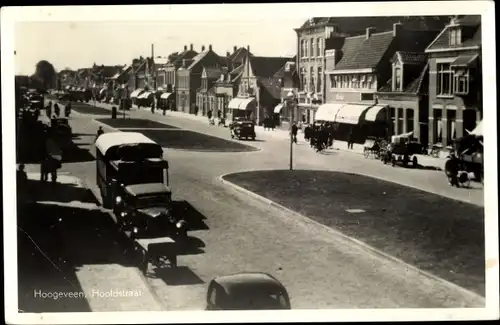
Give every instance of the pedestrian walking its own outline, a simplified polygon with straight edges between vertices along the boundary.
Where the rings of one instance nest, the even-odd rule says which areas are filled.
[[[296,143],[297,145],[297,138],[298,128],[296,124],[297,123],[293,123],[291,131],[292,137],[292,142]]]
[[[458,180],[459,164],[459,160],[455,154],[456,153],[451,153],[448,160],[446,161],[445,165],[445,169],[448,173],[449,177],[449,182],[451,186],[461,187],[460,186]]]
[[[54,112],[56,117],[59,117],[60,115],[60,109],[58,105],[56,104],[58,103],[54,104]]]
[[[154,99],[151,104],[151,113],[154,114],[155,110],[155,104]]]
[[[48,175],[50,168],[49,164],[50,164],[48,155],[45,155],[45,156],[41,162],[40,167],[40,178],[41,182],[46,182],[48,179]]]
[[[353,132],[352,128],[351,128],[348,135],[348,142],[347,140],[348,149],[353,149]]]
[[[99,125],[98,131],[97,129],[97,134],[95,140],[96,142],[98,138],[103,134],[104,134],[104,132],[101,125],[100,127]]]
[[[210,125],[214,124],[212,118],[212,112],[213,111],[209,110],[208,109],[207,116],[209,122],[209,126]]]

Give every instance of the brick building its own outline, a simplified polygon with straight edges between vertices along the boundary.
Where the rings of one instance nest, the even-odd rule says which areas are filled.
[[[482,119],[482,76],[481,53],[481,16],[464,16],[453,18],[451,21],[428,47],[425,51],[429,57],[429,69],[430,73],[429,84],[429,144],[439,143],[443,146],[450,146],[453,139],[467,135],[467,131],[472,131]]]
[[[274,113],[274,109],[281,101],[281,80],[274,75],[288,62],[293,58],[273,57],[261,57],[248,55],[245,60],[242,66],[242,73],[239,82],[239,87],[237,97],[232,99],[228,105],[230,112],[234,117],[236,113],[244,112],[244,115],[249,116],[258,123],[262,122],[266,116],[270,116]]]
[[[325,102],[326,70],[326,63],[328,59],[325,55],[325,50],[335,48],[340,38],[364,34],[367,28],[371,28],[372,33],[392,30],[394,23],[403,23],[408,29],[419,30],[441,30],[445,25],[448,18],[440,16],[415,16],[381,17],[315,17],[308,20],[299,28],[295,29],[297,36],[297,56],[296,67],[300,80],[298,95],[298,102],[300,113],[296,115],[298,120],[304,117],[307,122],[312,122],[316,111],[321,104]]]
[[[177,110],[188,113],[197,113],[205,115],[207,111],[203,111],[198,105],[199,110],[196,112],[196,91],[201,85],[201,79],[203,68],[220,68],[225,65],[225,60],[214,52],[210,44],[207,51],[203,45],[201,52],[191,59],[183,59],[183,65],[177,70],[176,79],[176,97]]]
[[[439,31],[417,30],[408,30],[400,23],[395,23],[391,32],[374,33],[373,28],[367,28],[363,35],[343,38],[337,38],[337,48],[327,50],[327,69],[325,73],[328,77],[326,83],[325,99],[327,104],[318,108],[316,119],[330,120],[339,123],[339,138],[346,137],[348,133],[352,132],[356,141],[363,142],[366,136],[370,135],[385,136],[391,135],[393,130],[391,118],[395,118],[390,112],[398,112],[400,108],[391,110],[388,104],[381,103],[377,104],[376,94],[380,88],[393,78],[393,63],[399,62],[397,52],[423,52],[428,44],[435,38]],[[417,76],[421,67],[417,63],[416,68],[408,66],[407,71],[415,69]]]

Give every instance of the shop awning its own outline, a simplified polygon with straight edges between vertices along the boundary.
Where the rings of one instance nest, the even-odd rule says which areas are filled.
[[[375,105],[375,106],[368,108],[370,109],[366,112],[365,119],[367,121],[384,121],[386,120],[385,109],[387,109],[389,105]]]
[[[154,94],[150,93],[152,92],[145,91],[147,92],[144,92],[137,97],[139,99],[145,99]]]
[[[283,105],[285,104],[282,103],[278,104],[276,107],[275,105],[274,112],[275,113],[280,113],[282,109],[285,106]]]
[[[167,99],[172,95],[174,94],[172,93],[163,93],[160,97],[160,99]]]
[[[244,110],[248,109],[249,105],[256,99],[252,98],[238,98],[238,97],[231,100],[228,105],[228,108],[233,109],[240,110]]]
[[[329,103],[319,106],[315,116],[315,120],[320,121],[325,121],[332,122],[336,121],[337,116],[339,111],[345,104],[339,103]]]
[[[476,60],[478,56],[478,54],[473,54],[475,55],[462,55],[457,58],[451,65],[451,67],[466,67],[464,68],[471,66]]]
[[[358,124],[361,116],[370,106],[364,105],[352,104],[348,104],[346,105],[345,105],[340,108],[335,121],[339,123],[349,124],[353,124],[354,125]]]
[[[483,136],[483,121],[481,121],[471,133],[470,131],[470,134],[479,136]]]
[[[137,98],[143,91],[144,93],[144,90],[139,88],[139,89],[134,90],[130,95],[130,98]]]

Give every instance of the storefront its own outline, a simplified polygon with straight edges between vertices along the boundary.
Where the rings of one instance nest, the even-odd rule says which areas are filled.
[[[239,117],[248,118],[255,121],[257,107],[255,97],[236,97],[229,102],[228,107],[229,110],[228,115],[228,120],[231,121],[235,117]]]
[[[137,100],[140,95],[146,90],[140,88],[135,90],[130,94],[130,99],[131,99],[133,104],[137,104]]]

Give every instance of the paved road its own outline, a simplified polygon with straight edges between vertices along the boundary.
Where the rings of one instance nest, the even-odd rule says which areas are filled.
[[[259,135],[264,141],[250,143],[263,150],[243,153],[219,153],[166,150],[166,158],[170,161],[172,186],[175,200],[186,200],[204,217],[209,229],[193,232],[206,246],[202,254],[180,256],[179,264],[186,267],[183,276],[169,277],[169,274],[160,274],[147,280],[168,310],[199,309],[204,308],[204,295],[207,283],[213,277],[222,274],[243,271],[263,271],[272,273],[283,282],[290,292],[293,308],[302,308],[449,307],[478,306],[483,303],[481,298],[409,270],[403,265],[393,263],[359,249],[332,236],[321,228],[306,225],[249,197],[243,197],[235,194],[220,183],[219,176],[225,173],[251,169],[270,169],[286,167],[288,161],[287,150],[282,140]],[[349,171],[390,169],[392,177],[407,177],[407,181],[414,179],[429,188],[450,188],[440,185],[428,185],[422,178],[436,178],[437,174],[426,171],[395,169],[361,158],[357,155],[316,155],[303,145],[298,145],[296,168],[322,168],[329,163],[333,165],[329,169],[341,169]],[[97,126],[90,116],[74,114],[71,124],[75,133],[81,133],[80,143],[92,143]],[[205,126],[190,120],[169,116],[169,124],[182,128],[197,129],[210,134],[228,137],[228,129]],[[78,177],[86,179],[89,186],[94,186],[95,166],[93,162],[65,164],[63,169]]]

